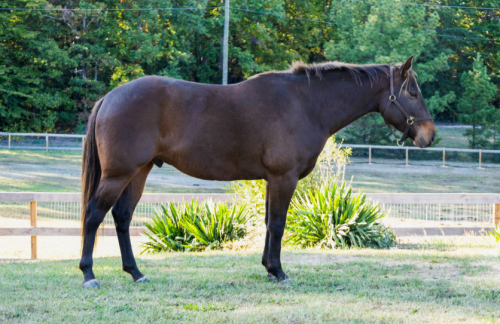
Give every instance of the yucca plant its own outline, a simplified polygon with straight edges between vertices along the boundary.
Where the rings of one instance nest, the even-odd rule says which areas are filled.
[[[351,187],[343,181],[340,186],[337,181],[331,184],[325,183],[314,190],[294,197],[291,203],[291,209],[287,222],[287,230],[292,233],[287,238],[287,243],[304,247],[332,248],[337,247],[345,248],[353,246],[358,247],[365,247],[386,248],[393,245],[395,237],[393,233],[379,222],[385,215],[380,211],[379,206],[369,201],[363,193],[353,194]]]
[[[150,232],[143,232],[148,237],[149,241],[141,245],[143,249],[141,254],[147,252],[156,253],[170,251],[184,251],[188,248],[194,237],[193,235],[188,233],[181,223],[181,218],[191,217],[199,212],[199,207],[196,201],[190,204],[184,203],[178,204],[171,203],[166,206],[161,204],[159,210],[155,211],[155,216],[151,219],[151,223],[144,222],[144,224]]]
[[[500,225],[496,226],[490,233],[489,231],[489,236],[493,237],[496,241],[497,242],[499,242],[500,240]]]
[[[227,203],[217,202],[210,200],[203,204],[195,216],[186,214],[182,216],[180,223],[194,238],[189,244],[189,249],[198,250],[218,248],[224,243],[238,239],[242,237],[246,234],[246,225],[252,219],[252,215],[246,209],[244,205],[234,205],[229,207]]]

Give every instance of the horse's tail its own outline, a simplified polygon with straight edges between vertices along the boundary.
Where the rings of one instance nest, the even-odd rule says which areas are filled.
[[[82,243],[85,230],[86,213],[87,211],[87,205],[94,195],[98,187],[101,175],[101,166],[96,143],[95,130],[96,118],[104,97],[95,104],[88,121],[87,128],[87,133],[84,144],[82,161],[81,186],[82,184],[81,205],[81,213]]]

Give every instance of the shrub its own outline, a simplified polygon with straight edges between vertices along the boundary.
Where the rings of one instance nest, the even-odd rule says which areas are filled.
[[[291,208],[287,223],[287,228],[291,234],[286,239],[287,243],[304,247],[334,248],[339,247],[344,248],[353,246],[360,247],[389,248],[395,243],[395,237],[392,231],[379,222],[384,216],[377,205],[370,202],[362,192],[358,194],[352,194],[352,188],[343,181],[340,186],[337,181],[330,185],[325,183],[318,188],[305,194],[300,194],[292,199]]]
[[[197,202],[189,204],[184,203],[177,205],[173,203],[169,203],[167,206],[161,205],[159,210],[155,211],[155,216],[152,218],[151,223],[144,223],[150,233],[146,232],[143,233],[148,237],[149,241],[141,245],[143,249],[141,254],[146,252],[157,253],[165,251],[182,251],[186,250],[193,239],[193,235],[189,234],[181,224],[181,219],[197,213],[199,209]]]
[[[306,193],[320,186],[324,183],[332,183],[338,180],[343,176],[343,172],[351,154],[351,148],[342,148],[341,144],[336,144],[334,137],[330,137],[319,157],[315,168],[312,173],[298,183],[294,196]],[[236,201],[239,204],[245,204],[250,213],[263,219],[265,212],[265,204],[266,180],[255,180],[253,181],[235,181],[231,183],[228,191],[234,192],[237,196]]]
[[[229,208],[227,203],[217,202],[210,200],[204,203],[204,206],[197,215],[183,215],[180,222],[187,232],[195,237],[189,244],[190,249],[200,250],[205,249],[219,248],[222,244],[242,238],[246,233],[245,226],[247,222],[251,221],[251,215],[245,209],[245,205],[234,205]]]
[[[149,241],[142,245],[143,249],[142,253],[148,252],[155,253],[167,251],[183,251],[219,248],[225,243],[241,238],[246,234],[245,225],[247,222],[251,221],[251,217],[244,205],[234,205],[230,208],[227,203],[217,203],[210,200],[200,205],[196,200],[189,203],[176,204],[172,203],[167,206],[161,205],[160,209],[156,212],[150,223],[144,223],[150,233],[144,232]]]
[[[488,235],[492,237],[497,241],[495,242],[500,242],[500,225],[496,226],[491,232],[490,231]]]

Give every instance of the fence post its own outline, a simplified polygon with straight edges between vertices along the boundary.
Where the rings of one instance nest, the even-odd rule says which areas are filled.
[[[496,226],[500,225],[500,204],[495,204],[494,207],[494,226]]]
[[[445,167],[445,148],[443,148],[443,165],[441,166]]]
[[[406,166],[408,166],[408,160],[409,160],[408,156],[409,154],[409,150],[407,146],[406,149]]]
[[[49,137],[47,133],[46,134],[46,151],[48,151],[49,143]]]
[[[482,169],[481,165],[482,155],[482,151],[483,150],[479,149],[479,165],[478,169]]]
[[[372,148],[370,144],[369,147],[369,164],[372,164]]]
[[[10,151],[11,147],[11,135],[9,132],[8,139],[8,148]]]
[[[31,227],[32,227],[36,228],[37,224],[37,202],[35,201],[31,201],[30,204],[30,211]],[[31,236],[31,258],[36,260],[37,256],[37,237],[35,236]]]

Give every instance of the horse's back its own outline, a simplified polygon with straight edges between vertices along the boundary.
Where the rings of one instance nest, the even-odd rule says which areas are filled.
[[[107,95],[99,112],[97,123],[97,129],[100,153],[106,154],[104,163],[126,165],[138,167],[147,163],[156,158],[174,166],[185,173],[199,178],[215,180],[256,179],[265,177],[266,169],[275,165],[285,169],[288,164],[296,163],[294,153],[294,135],[304,123],[298,121],[297,111],[293,111],[293,104],[283,105],[283,97],[276,94],[280,90],[253,80],[230,86],[209,85],[161,77],[150,76],[138,79],[116,88]]]

